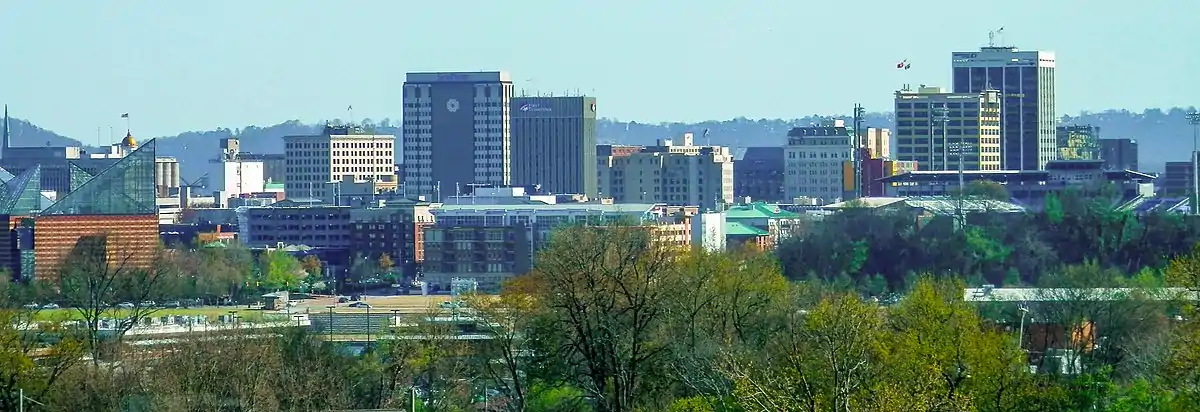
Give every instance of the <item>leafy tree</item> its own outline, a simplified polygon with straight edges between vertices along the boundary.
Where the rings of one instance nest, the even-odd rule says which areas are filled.
[[[302,267],[307,274],[309,279],[318,278],[318,279],[322,277],[322,261],[314,255],[311,254],[304,257],[300,262]]]
[[[390,272],[395,265],[390,255],[386,253],[382,253],[379,257],[377,262],[377,266],[381,272]]]
[[[36,400],[44,400],[49,393],[59,388],[62,375],[78,363],[84,353],[84,345],[70,329],[64,327],[62,319],[43,321],[34,328],[29,328],[37,321],[38,311],[18,308],[23,300],[12,300],[12,296],[20,295],[19,286],[11,284],[8,277],[0,278],[0,410],[17,410],[21,394]]]
[[[261,286],[267,289],[281,290],[296,287],[306,278],[306,273],[300,262],[292,254],[278,250],[271,250],[263,253],[259,258],[259,268],[261,272]]]

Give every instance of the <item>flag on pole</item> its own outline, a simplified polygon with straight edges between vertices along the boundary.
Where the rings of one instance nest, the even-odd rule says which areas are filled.
[[[350,106],[348,106],[346,110],[349,111],[353,110],[353,108],[351,104]]]
[[[904,67],[904,70],[907,70],[911,68],[911,64],[907,64],[907,62]]]
[[[119,117],[124,118],[129,118],[129,113],[124,113]]]
[[[904,69],[908,63],[907,64],[907,60],[902,60],[902,61],[896,64],[896,68],[899,69]]]

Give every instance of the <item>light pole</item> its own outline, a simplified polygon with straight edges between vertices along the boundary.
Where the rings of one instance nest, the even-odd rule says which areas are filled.
[[[332,344],[333,340],[333,311],[336,305],[328,305],[329,323],[328,327],[329,331],[329,340]]]
[[[1192,182],[1193,196],[1189,202],[1189,208],[1192,215],[1196,215],[1200,214],[1196,203],[1200,203],[1200,169],[1200,158],[1200,126],[1200,112],[1194,110],[1184,116],[1192,127],[1193,135],[1193,150],[1191,154]]]
[[[238,325],[237,318],[237,311],[235,310],[229,310],[228,313],[230,317],[232,323],[235,328],[236,329]]]
[[[367,344],[368,348],[370,346],[371,338],[371,312],[369,304],[366,308],[366,314]]]
[[[398,319],[399,320],[398,316],[399,310],[397,309],[391,309],[392,317],[391,333],[393,334],[395,333],[395,329],[398,325],[399,323]]]
[[[1025,319],[1029,312],[1028,308],[1022,305],[1017,308],[1021,314],[1019,334],[1018,348],[1023,351],[1023,343],[1024,331]]]

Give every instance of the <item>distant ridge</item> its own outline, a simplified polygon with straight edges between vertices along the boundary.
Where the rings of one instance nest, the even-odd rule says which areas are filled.
[[[848,115],[830,116],[813,115],[795,119],[751,119],[742,117],[721,121],[654,123],[601,119],[598,123],[598,139],[601,143],[624,144],[652,144],[656,139],[673,137],[685,132],[700,132],[707,129],[711,132],[705,141],[696,143],[739,147],[762,146],[777,146],[786,143],[786,132],[795,126],[826,123],[834,119],[850,120]],[[1191,130],[1184,117],[1185,108],[1149,109],[1139,113],[1126,110],[1108,110],[1061,117],[1060,124],[1090,124],[1101,127],[1101,138],[1134,138],[1139,141],[1140,162],[1144,171],[1161,172],[1166,161],[1186,160],[1186,153],[1191,150]],[[221,128],[209,131],[193,131],[159,138],[157,155],[179,158],[184,180],[191,180],[216,169],[209,161],[219,155],[218,140],[235,135],[240,139],[242,151],[254,153],[283,153],[281,136],[318,133],[325,122],[308,123],[292,120],[269,126],[248,126],[238,129]],[[78,141],[64,137],[21,120],[13,119],[13,140],[15,146],[78,145]],[[361,123],[382,134],[401,135],[400,121],[388,119],[376,120],[364,119]],[[886,113],[867,113],[866,127],[892,127],[892,114]],[[328,121],[333,124],[341,124],[339,119]]]

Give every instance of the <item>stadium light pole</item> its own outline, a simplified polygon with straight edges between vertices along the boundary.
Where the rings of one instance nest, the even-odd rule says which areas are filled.
[[[1200,169],[1200,158],[1200,126],[1200,113],[1194,109],[1185,115],[1186,119],[1192,127],[1193,147],[1191,154],[1192,182],[1192,197],[1189,201],[1189,208],[1192,215],[1196,215],[1200,214],[1196,203],[1200,203]]]

